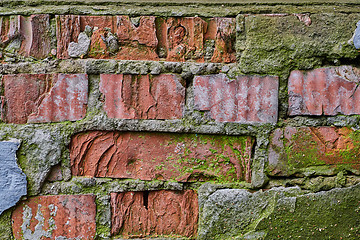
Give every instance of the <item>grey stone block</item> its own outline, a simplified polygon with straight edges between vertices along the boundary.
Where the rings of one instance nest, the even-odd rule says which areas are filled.
[[[20,145],[20,141],[16,140],[12,140],[10,141],[1,141],[0,144],[0,215],[7,209],[15,205],[19,201],[22,196],[27,194],[27,183],[26,176],[18,166],[16,159],[16,152]]]

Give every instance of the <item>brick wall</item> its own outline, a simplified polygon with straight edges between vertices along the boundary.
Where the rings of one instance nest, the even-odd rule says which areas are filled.
[[[0,239],[125,239],[129,238],[184,239],[360,239],[360,224],[360,92],[360,4],[356,1],[266,1],[188,1],[151,3],[146,1],[88,1],[82,0],[54,2],[46,1],[17,1],[0,3],[0,230]]]

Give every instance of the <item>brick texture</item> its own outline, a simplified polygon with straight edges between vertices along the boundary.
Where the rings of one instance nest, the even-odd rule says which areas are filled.
[[[104,110],[110,118],[131,119],[180,119],[183,115],[185,100],[185,81],[173,74],[163,74],[155,76],[147,75],[134,75],[112,74],[102,74],[100,77],[100,90],[105,96]]]
[[[208,61],[211,62],[224,62],[228,63],[236,61],[235,54],[235,47],[236,23],[235,18],[219,18],[203,19],[198,17],[168,18],[156,18],[153,16],[143,16],[136,18],[129,18],[129,16],[89,16],[61,15],[57,17],[57,36],[58,42],[57,53],[57,57],[61,59],[69,58],[68,49],[70,42],[77,42],[79,34],[84,31],[86,26],[92,27],[91,44],[87,57],[105,59],[109,58],[123,60],[149,60],[186,61],[190,60],[200,62]],[[111,48],[106,39],[112,35],[114,36],[118,44],[115,50]]]
[[[345,115],[360,114],[360,92],[357,88],[360,77],[360,69],[349,66],[340,66],[342,67],[324,68],[320,68],[306,72],[297,70],[291,72],[289,79],[288,91],[289,93],[289,116],[300,115],[332,115],[343,114]]]
[[[277,121],[278,109],[278,78],[270,76],[265,77],[255,76],[238,76],[235,80],[231,80],[224,74],[218,74],[216,75],[195,76],[194,81],[195,109],[202,111],[209,111],[212,119],[221,122],[231,122],[252,123],[256,122],[261,123],[274,123]]]
[[[236,23],[234,18],[214,18],[207,21],[198,17],[186,17],[184,18],[177,18],[157,19],[159,28],[158,26],[157,32],[159,40],[159,54],[161,58],[164,58],[168,61],[179,61],[194,60],[200,62],[206,61],[215,62],[235,62],[235,33]]]
[[[271,175],[286,176],[297,173],[301,173],[306,168],[312,168],[313,174],[319,174],[314,166],[320,166],[319,171],[324,171],[324,167],[331,170],[326,173],[333,174],[339,169],[345,169],[357,172],[360,170],[360,163],[359,159],[360,153],[360,142],[359,133],[345,127],[341,128],[331,127],[287,127],[283,129],[278,129],[272,134],[269,153],[269,171]]]
[[[96,229],[95,218],[96,212],[95,197],[91,195],[60,195],[58,196],[44,196],[34,197],[22,202],[17,206],[12,215],[13,225],[13,231],[15,239],[94,239]]]
[[[158,41],[156,37],[155,22],[155,17],[147,16],[140,17],[138,24],[138,26],[131,22],[129,16],[85,16],[63,15],[57,17],[57,25],[58,47],[57,56],[62,59],[69,58],[67,50],[70,42],[77,42],[77,39],[80,33],[84,31],[86,26],[92,27],[93,31],[91,37],[91,43],[88,56],[94,58],[112,58],[122,60],[158,60],[158,57],[156,53],[156,48]],[[119,50],[115,53],[110,51],[103,39],[107,37],[110,33],[118,37]]]
[[[94,131],[74,135],[71,141],[70,148],[70,155],[73,175],[78,176],[124,178],[148,180],[160,179],[161,180],[170,180],[172,179],[184,182],[211,180],[234,181],[245,180],[249,182],[251,178],[251,151],[253,143],[253,139],[249,137],[226,137],[207,135],[180,134],[141,133],[127,132],[109,132]]]
[[[1,45],[5,48],[5,52],[9,52],[12,54],[16,52],[26,57],[43,58],[47,57],[51,51],[51,37],[49,33],[51,32],[50,21],[49,15],[45,14],[38,15],[32,15],[28,17],[20,16],[0,17],[0,23],[1,31],[0,29]]]
[[[129,237],[142,237],[154,235],[179,235],[187,237],[195,237],[197,232],[198,212],[198,206],[197,195],[193,190],[177,191],[172,191],[163,190],[159,191],[111,193],[112,225],[112,235],[118,234]]]
[[[87,75],[83,74],[18,74],[16,75],[5,75],[2,80],[4,85],[4,95],[2,98],[6,104],[3,107],[3,120],[9,123],[22,123],[51,122],[67,121],[66,120],[74,121],[82,119],[85,115],[88,96],[88,86]]]

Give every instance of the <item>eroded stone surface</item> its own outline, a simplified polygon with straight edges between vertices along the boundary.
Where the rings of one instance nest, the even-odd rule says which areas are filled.
[[[112,74],[100,74],[100,91],[104,94],[105,98],[104,110],[110,118],[133,119],[177,119],[182,117],[183,115],[185,100],[185,81],[173,74],[163,74],[155,76],[149,75],[134,75]]]
[[[197,195],[193,190],[177,191],[162,190],[160,191],[111,193],[112,223],[112,235],[121,235],[133,237],[144,237],[154,235],[181,235],[187,237],[195,237],[197,233],[198,213],[198,206]]]
[[[334,189],[329,191],[314,193],[308,193],[297,188],[274,188],[265,192],[259,191],[252,193],[246,190],[238,189],[223,189],[210,192],[204,191],[207,186],[202,187],[199,191],[200,218],[199,235],[198,239],[230,239],[233,237],[248,239],[283,239],[298,238],[321,239],[325,238],[344,239],[357,239],[359,236],[359,216],[360,184],[355,186],[341,189]]]
[[[317,14],[311,14],[311,24],[306,20],[305,22],[296,15],[277,14],[269,15],[261,15],[263,14],[245,16],[245,24],[246,28],[242,29],[241,37],[238,37],[239,48],[242,52],[239,62],[239,68],[242,73],[278,74],[286,69],[310,69],[334,61],[334,63],[343,58],[354,59],[359,56],[358,51],[351,45],[348,42],[354,32],[354,27],[360,18],[360,14],[326,13],[319,13]]]
[[[15,239],[25,239],[29,240],[38,239],[94,239],[96,229],[95,218],[96,212],[95,197],[91,195],[61,195],[57,196],[44,196],[34,197],[22,202],[14,211],[12,216],[13,222],[13,231]]]
[[[321,68],[305,72],[297,70],[290,73],[288,88],[289,98],[289,116],[300,115],[332,115],[343,114],[347,115],[358,114],[360,113],[360,91],[358,91],[358,87],[360,79],[360,69],[349,66],[340,66],[342,67],[328,68]]]
[[[360,137],[358,132],[345,127],[341,128],[331,127],[287,127],[283,129],[276,129],[272,135],[269,152],[269,159],[268,170],[270,175],[283,176],[288,176],[294,174],[323,175],[333,175],[342,170],[347,170],[360,175]]]
[[[117,178],[127,178],[147,180],[152,180],[156,179],[165,180],[176,180],[186,182],[210,180],[235,181],[245,180],[250,182],[251,176],[251,151],[253,143],[253,139],[249,137],[239,137],[207,135],[181,134],[144,133],[126,132],[109,132],[93,131],[75,135],[72,139],[70,146],[70,155],[73,175],[78,176],[106,177]]]
[[[16,156],[16,152],[19,147],[20,143],[17,139],[12,141],[0,141],[0,215],[7,209],[13,206],[15,206],[22,196],[27,194],[27,185],[26,176],[18,166]]]
[[[16,75],[7,75],[3,77],[5,106],[3,112],[3,120],[9,123],[46,122],[55,122],[68,120],[73,121],[81,119],[85,116],[86,112],[88,86],[87,75],[83,74],[18,74]]]
[[[224,73],[215,75],[195,76],[194,81],[195,109],[203,111],[209,111],[212,118],[220,122],[232,122],[251,123],[255,122],[266,123],[274,123],[277,121],[278,107],[278,78],[269,76],[265,77],[255,76],[239,76],[234,80],[230,80]]]

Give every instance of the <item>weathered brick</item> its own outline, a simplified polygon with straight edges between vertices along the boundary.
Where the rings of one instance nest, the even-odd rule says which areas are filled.
[[[91,37],[91,43],[88,56],[94,58],[112,58],[122,60],[132,59],[133,60],[159,60],[156,51],[157,42],[155,24],[155,17],[149,16],[140,17],[138,25],[133,23],[128,16],[85,16],[63,15],[61,16],[57,16],[57,29],[58,47],[57,56],[62,59],[69,58],[68,49],[70,42],[76,42],[80,33],[84,31],[86,26],[92,27],[93,31]],[[113,51],[108,47],[105,40],[112,34],[116,36],[119,48]]]
[[[95,197],[91,195],[59,195],[57,196],[44,196],[34,197],[22,202],[14,211],[12,216],[13,222],[13,231],[15,239],[71,239],[94,239],[95,235],[96,227],[95,219],[96,213]]]
[[[234,18],[213,18],[206,21],[198,17],[191,17],[175,18],[171,17],[166,19],[160,18],[157,19],[157,33],[159,41],[158,51],[160,58],[164,58],[168,61],[179,61],[194,60],[200,62],[208,61],[213,62],[236,62],[234,46],[235,48],[235,33],[236,23]]]
[[[312,172],[312,174],[335,174],[340,170],[346,169],[355,173],[359,173],[360,167],[360,141],[359,132],[345,127],[341,128],[331,127],[287,127],[283,129],[276,129],[272,135],[271,140],[269,154],[269,164],[268,168],[270,175],[287,176],[294,174],[306,172]]]
[[[198,207],[197,194],[192,190],[176,191],[160,190],[162,191],[138,192],[133,192],[111,193],[112,225],[112,235],[118,234],[129,237],[143,237],[155,235],[179,235],[187,237],[196,237],[198,220]]]
[[[20,16],[0,17],[0,26],[1,30],[0,34],[1,38],[1,44],[4,48],[6,52],[14,53],[18,53],[26,57],[30,57],[29,56],[41,59],[46,57],[50,54],[51,50],[51,38],[49,33],[51,32],[50,22],[50,18],[48,14],[43,14],[39,15],[32,15],[28,17]]]
[[[93,28],[90,48],[87,56],[93,58],[107,59],[109,58],[123,60],[158,60],[163,59],[169,61],[181,61],[194,60],[198,62],[210,61],[211,62],[235,62],[235,47],[236,23],[235,18],[213,18],[205,20],[199,17],[167,18],[156,18],[153,16],[144,16],[137,18],[131,18],[128,16],[84,16],[62,15],[57,17],[57,36],[58,42],[57,57],[63,59],[69,57],[68,51],[70,42],[77,43],[79,34],[84,31],[87,25]]]
[[[134,75],[112,74],[100,74],[100,91],[104,94],[105,98],[104,110],[110,118],[133,119],[177,119],[182,117],[183,115],[185,100],[185,81],[176,75],[172,74],[163,74],[154,76],[148,75]]]
[[[289,116],[300,115],[329,115],[346,114],[344,115],[360,114],[360,92],[357,90],[360,78],[360,69],[349,66],[340,66],[342,67],[320,68],[306,72],[297,70],[291,72],[289,79],[288,91],[289,93]]]
[[[18,123],[53,122],[69,120],[73,121],[81,119],[85,116],[86,112],[88,86],[87,75],[83,74],[19,74],[15,75],[6,75],[3,77],[4,91],[3,101],[5,102],[5,108],[3,116],[3,120],[9,123]]]
[[[220,136],[210,135],[184,134],[152,133],[120,132],[111,132],[93,131],[78,134],[72,137],[70,148],[70,155],[73,175],[80,176],[122,178],[127,178],[147,180],[175,180],[185,182],[210,180],[225,181],[241,181],[245,180],[250,182],[251,178],[251,150],[254,142],[251,137]]]
[[[278,77],[268,76],[264,77],[256,76],[238,76],[235,80],[231,80],[224,74],[218,74],[216,75],[195,76],[194,81],[195,109],[202,111],[209,111],[212,119],[221,122],[231,122],[252,123],[256,122],[263,123],[274,123],[277,121],[278,107]]]

